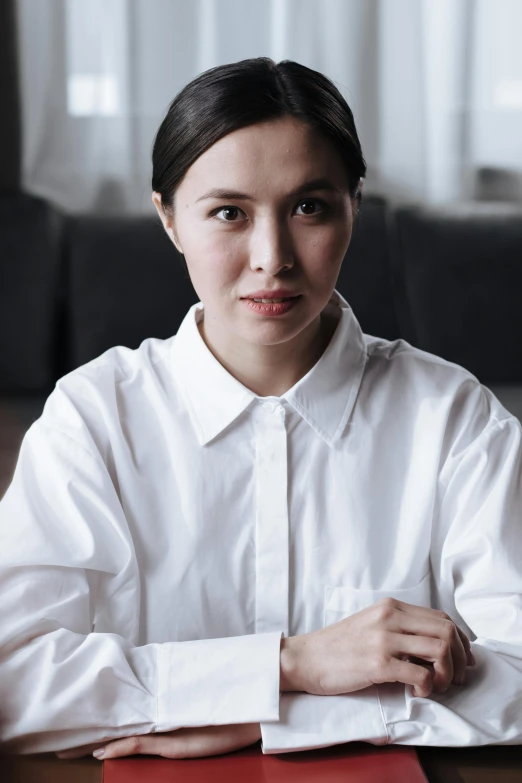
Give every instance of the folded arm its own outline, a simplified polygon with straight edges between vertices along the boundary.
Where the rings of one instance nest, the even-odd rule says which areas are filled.
[[[165,732],[182,727],[257,723],[279,718],[279,632],[217,639],[138,645],[136,619],[139,615],[139,581],[133,546],[119,499],[102,460],[66,435],[35,423],[24,439],[12,484],[0,504],[0,593],[2,597],[2,619],[0,630],[0,740],[8,750],[24,753],[55,751],[132,735]],[[117,618],[118,633],[96,632],[98,613],[112,614]]]
[[[264,754],[317,748],[354,740],[363,740],[374,744],[395,743],[412,745],[469,746],[496,744],[522,744],[522,549],[522,440],[520,423],[511,416],[501,420],[491,416],[479,431],[463,428],[461,438],[455,437],[441,473],[431,553],[433,579],[436,590],[435,608],[443,609],[469,636],[476,665],[467,669],[465,686],[451,684],[445,693],[433,693],[427,698],[414,695],[413,687],[396,682],[376,685],[356,692],[333,696],[322,696],[293,692],[281,694],[279,722],[261,724]]]

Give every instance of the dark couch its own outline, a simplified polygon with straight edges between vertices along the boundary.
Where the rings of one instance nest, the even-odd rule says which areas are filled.
[[[0,496],[10,478],[23,433],[39,413],[57,378],[117,344],[135,347],[148,336],[165,338],[175,333],[188,308],[197,300],[181,258],[166,236],[158,218],[65,216],[44,200],[20,193],[0,195]],[[363,200],[361,215],[336,286],[352,306],[364,331],[390,339],[403,338],[412,344],[465,366],[497,394],[506,407],[522,419],[522,208],[499,204],[476,204],[436,209],[389,206],[382,198],[368,196]]]

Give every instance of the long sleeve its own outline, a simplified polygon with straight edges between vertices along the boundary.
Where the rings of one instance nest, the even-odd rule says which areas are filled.
[[[280,722],[262,725],[263,752],[268,754],[309,749],[355,740],[362,740],[375,744],[394,743],[410,745],[463,746],[522,743],[522,440],[520,423],[513,417],[486,416],[487,400],[475,412],[465,411],[470,420],[468,426],[456,427],[446,436],[451,444],[439,476],[438,498],[433,525],[431,548],[431,566],[434,591],[434,605],[444,609],[469,636],[476,661],[475,667],[468,667],[465,686],[450,685],[445,694],[434,694],[427,698],[414,697],[412,687],[396,683],[384,684],[355,693],[332,697],[295,693],[281,694]],[[498,413],[500,407],[493,398],[493,409]]]
[[[280,717],[278,722],[261,723],[262,743],[263,754],[272,754],[316,749],[353,741],[364,741],[377,745],[385,744],[388,740],[384,719],[376,688],[373,686],[356,692],[334,696],[321,696],[298,692],[280,693]]]
[[[451,685],[445,694],[436,694],[427,699],[413,697],[411,688],[401,688],[395,685],[378,686],[391,743],[451,746],[466,746],[496,744],[522,744],[522,440],[520,423],[513,416],[500,420],[492,415],[480,434],[456,440],[441,473],[441,498],[434,533],[432,566],[442,605],[456,607],[449,615],[469,633],[477,666],[468,668],[466,684],[462,687]]]
[[[6,749],[23,753],[54,751],[128,735],[171,730],[184,726],[226,724],[277,720],[279,716],[279,656],[281,633],[250,634],[234,637],[139,645],[140,582],[134,545],[116,488],[101,457],[69,436],[38,421],[30,428],[23,442],[13,480],[0,505],[0,584],[1,606],[0,643],[0,739]]]

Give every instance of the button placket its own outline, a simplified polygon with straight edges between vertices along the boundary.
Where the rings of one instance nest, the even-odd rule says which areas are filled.
[[[261,633],[281,629],[288,636],[289,570],[289,533],[287,483],[287,439],[284,407],[278,403],[268,401],[261,404],[256,420],[256,632]]]

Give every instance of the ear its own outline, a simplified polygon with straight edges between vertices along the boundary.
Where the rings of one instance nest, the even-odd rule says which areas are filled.
[[[166,213],[163,208],[161,193],[154,191],[152,193],[152,201],[161,220],[164,228],[166,232],[178,251],[183,255],[183,252],[180,246],[178,238],[175,231],[174,222],[171,216]]]

